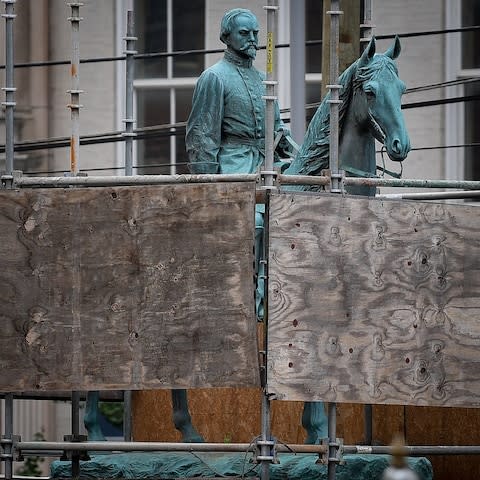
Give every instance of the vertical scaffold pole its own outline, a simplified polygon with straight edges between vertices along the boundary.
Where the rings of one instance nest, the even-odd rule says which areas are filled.
[[[5,174],[12,175],[14,164],[14,111],[16,104],[15,100],[14,73],[14,32],[13,23],[16,16],[14,12],[14,5],[17,0],[1,0],[5,5],[5,13],[1,15],[5,20],[5,46],[6,60],[5,85],[2,89],[5,93],[5,101],[1,103],[5,108],[5,116],[6,140],[5,151],[6,157],[5,165],[6,169]]]
[[[133,102],[134,88],[133,88],[135,65],[134,55],[138,52],[135,49],[135,42],[138,38],[134,36],[134,12],[130,10],[127,13],[127,30],[125,39],[126,43],[126,48],[125,52],[126,58],[126,90],[125,119],[123,120],[125,124],[125,132],[121,134],[125,139],[125,175],[132,175],[133,171],[133,139],[136,135],[134,131]]]
[[[13,407],[13,393],[6,393],[4,399],[5,397],[5,410],[4,423],[5,421],[4,430],[4,434],[3,439],[7,442],[4,444],[5,462],[5,480],[12,480],[13,476]]]
[[[372,0],[363,0],[363,18],[360,27],[360,54],[364,50],[371,38],[373,33],[372,14]],[[367,445],[371,445],[373,440],[373,410],[371,404],[366,404],[364,407],[364,428],[365,434],[364,443]]]
[[[276,14],[278,7],[275,0],[269,0],[268,3],[264,8],[267,12],[267,44],[266,79],[264,83],[266,86],[266,94],[263,98],[266,100],[265,111],[265,164],[264,183],[267,188],[273,186],[273,182],[274,176],[273,172],[274,156],[274,132],[275,110],[275,102],[277,98],[275,94],[275,87],[278,83],[275,79],[275,48],[276,26]]]
[[[265,103],[265,159],[263,177],[264,187],[271,189],[274,184],[274,139],[275,103],[277,99],[275,92],[276,83],[275,78],[275,60],[276,14],[278,7],[275,0],[269,0],[265,8],[267,15],[267,23],[266,80],[264,81],[266,93],[264,97]],[[270,465],[274,458],[274,443],[271,437],[271,426],[270,399],[267,392],[266,375],[268,348],[267,336],[268,328],[268,301],[265,297],[265,310],[263,342],[263,355],[262,388],[261,419],[261,439],[256,443],[259,447],[259,454],[257,458],[261,463],[261,469],[260,476],[262,480],[270,480]],[[266,273],[269,267],[266,263],[266,253],[268,238],[266,233],[263,241],[264,249],[261,261],[265,264]],[[264,218],[265,226],[264,232],[268,232],[268,195],[267,204]],[[265,291],[268,291],[268,272],[265,276]]]
[[[361,38],[360,39],[360,49],[362,54],[365,47],[366,47],[372,36],[373,32],[374,25],[372,23],[372,0],[363,0],[363,18],[360,27]]]
[[[81,9],[79,8],[85,4],[78,2],[71,2],[67,4],[71,9],[71,15],[68,19],[71,23],[71,43],[72,47],[71,58],[71,89],[67,91],[71,95],[69,107],[71,111],[71,128],[70,151],[70,174],[75,176],[79,173],[80,143],[80,129],[79,112],[81,107],[80,102],[80,94],[84,92],[80,88],[79,70],[80,64],[80,47],[79,24],[82,19],[79,14]]]
[[[79,441],[79,435],[80,421],[79,417],[80,407],[80,392],[76,391],[72,391],[71,410],[71,423],[72,441]],[[78,452],[72,452],[72,456],[71,471],[72,480],[78,479],[80,475],[80,456]]]
[[[128,390],[124,392],[124,406],[123,423],[123,427],[124,441],[128,442],[132,441],[132,417],[131,413],[132,405],[132,391]]]
[[[331,179],[331,192],[340,193],[339,156],[339,105],[341,102],[339,99],[339,91],[342,87],[338,84],[339,68],[339,34],[340,16],[343,12],[340,11],[339,0],[331,0],[330,10],[326,12],[330,17],[331,21],[330,40],[330,75],[328,88],[330,92],[330,141],[329,164]]]
[[[330,17],[331,22],[330,35],[330,75],[328,88],[330,92],[330,141],[329,164],[331,179],[331,192],[341,193],[340,183],[339,160],[339,106],[341,102],[339,99],[339,91],[341,87],[338,82],[339,70],[339,41],[340,19],[341,14],[339,0],[331,0],[330,6],[330,10],[326,12]],[[335,480],[336,472],[337,441],[336,440],[336,403],[330,403],[328,413],[328,429],[329,445],[327,475],[328,480]]]
[[[330,403],[328,409],[328,438],[329,442],[328,457],[327,476],[328,480],[335,480],[336,476],[337,456],[337,451],[338,447],[336,435],[336,403]]]

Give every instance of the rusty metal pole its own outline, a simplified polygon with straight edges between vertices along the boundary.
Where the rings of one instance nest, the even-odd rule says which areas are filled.
[[[79,111],[81,107],[80,102],[80,94],[84,92],[80,88],[79,72],[80,60],[80,48],[79,25],[82,19],[79,14],[80,7],[84,4],[76,1],[67,4],[71,9],[71,15],[68,19],[71,23],[71,40],[72,44],[71,67],[71,89],[67,91],[71,95],[69,107],[71,111],[71,128],[70,151],[70,175],[76,176],[79,171],[80,130]]]
[[[5,125],[6,139],[5,152],[6,156],[5,167],[7,175],[12,175],[14,164],[14,111],[16,104],[15,100],[14,73],[14,38],[13,23],[16,16],[14,12],[14,5],[17,0],[1,0],[5,5],[5,13],[1,15],[5,20],[5,44],[6,62],[5,85],[2,89],[5,93],[5,101],[1,103],[5,108]]]
[[[134,13],[130,9],[127,13],[127,31],[125,39],[126,43],[126,48],[125,52],[126,58],[126,96],[125,117],[124,121],[125,125],[125,132],[121,133],[125,140],[125,175],[133,175],[133,139],[136,135],[134,132],[133,103],[134,90],[133,86],[134,78],[135,61],[134,56],[137,52],[135,49],[135,42],[138,38],[134,36]]]
[[[329,164],[331,179],[331,192],[341,193],[340,185],[339,162],[339,105],[341,102],[339,99],[339,91],[342,86],[338,84],[339,68],[339,34],[340,16],[343,12],[340,11],[339,0],[331,0],[331,9],[326,12],[330,17],[331,21],[330,40],[330,72],[328,88],[330,92],[330,98],[328,102],[330,105],[330,141]]]

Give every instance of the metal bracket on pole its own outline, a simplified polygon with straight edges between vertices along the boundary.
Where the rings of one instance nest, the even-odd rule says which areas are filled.
[[[0,436],[0,462],[5,461],[23,461],[23,458],[21,454],[21,451],[17,449],[16,445],[21,441],[21,436],[17,435],[12,435],[11,438],[4,435]]]
[[[343,196],[345,193],[345,170],[340,170],[336,173],[332,173],[330,169],[326,169],[321,171],[321,175],[329,178],[330,180],[329,184],[324,188],[328,191],[332,193],[341,193]],[[336,188],[333,187],[334,183],[339,186]]]
[[[263,170],[261,171],[260,172],[260,176],[262,181],[261,184],[260,189],[265,190],[278,191],[279,188],[277,178],[278,180],[278,171],[274,170]],[[267,177],[271,179],[271,182],[267,182]]]
[[[319,459],[315,462],[318,464],[327,465],[330,463],[334,463],[338,465],[342,465],[345,464],[344,456],[344,440],[341,438],[336,438],[336,442],[330,442],[328,438],[324,438],[326,439],[322,439],[321,444],[328,447],[323,454],[319,454]],[[335,453],[334,455],[330,455],[333,450]]]
[[[255,463],[267,462],[274,464],[279,464],[279,462],[276,450],[276,442],[273,436],[271,440],[262,440],[260,439],[256,441],[256,450]]]
[[[16,188],[16,186],[17,180],[21,178],[23,174],[23,172],[19,170],[15,170],[10,174],[6,174],[4,173],[0,174],[0,189],[12,189]]]
[[[76,458],[83,461],[88,461],[91,459],[87,451],[81,450],[82,451],[76,450],[65,450],[60,458],[61,461],[71,461]],[[78,443],[87,442],[88,438],[86,435],[64,435],[64,442],[74,442]]]

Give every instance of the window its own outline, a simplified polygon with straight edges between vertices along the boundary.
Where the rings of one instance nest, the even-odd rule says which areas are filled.
[[[321,84],[322,78],[321,74],[322,66],[322,44],[311,45],[306,47],[306,104],[321,102]],[[306,0],[305,5],[306,35],[305,33],[306,41],[318,40],[322,40],[323,30],[323,0]],[[307,110],[307,116],[310,120],[316,109]]]
[[[147,58],[136,62],[135,88],[137,111],[137,128],[158,125],[166,125],[186,121],[190,110],[192,96],[196,78],[204,70],[204,54]],[[136,28],[138,39],[137,48],[140,53],[168,52],[205,49],[205,0],[136,0],[135,5]],[[137,169],[137,174],[165,174],[188,173],[183,130],[178,135],[170,135],[167,131],[164,135],[137,141],[137,165],[151,166]]]
[[[306,41],[317,40],[322,40],[323,24],[323,0],[306,0],[305,4],[306,12]],[[321,73],[322,63],[322,44],[317,44],[306,47],[306,69],[307,73]]]

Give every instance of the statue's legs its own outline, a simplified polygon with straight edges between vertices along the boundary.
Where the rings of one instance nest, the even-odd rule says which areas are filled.
[[[325,412],[324,403],[322,402],[305,402],[302,417],[302,425],[307,433],[306,444],[319,444],[323,438],[328,438],[328,420]]]
[[[255,271],[257,275],[256,296],[256,314],[258,319],[262,320],[264,316],[264,306],[265,286],[264,277],[265,271],[264,264],[260,262],[263,255],[264,241],[264,205],[257,205],[255,215]]]
[[[173,409],[173,421],[176,428],[182,435],[182,442],[189,443],[200,443],[205,442],[203,438],[196,430],[192,424],[192,422],[188,407],[187,389],[177,389],[172,391],[171,389]]]
[[[105,441],[106,439],[101,429],[99,421],[99,391],[89,391],[87,394],[86,407],[84,419],[84,424],[88,434],[88,441]]]

